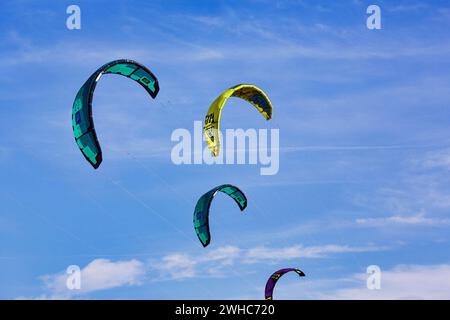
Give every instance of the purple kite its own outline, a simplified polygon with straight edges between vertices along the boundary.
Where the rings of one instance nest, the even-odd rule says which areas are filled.
[[[306,275],[301,270],[294,268],[286,268],[277,271],[271,275],[266,284],[265,291],[265,299],[268,300],[273,300],[273,291],[276,284],[280,277],[284,275],[284,274],[292,271],[296,272],[300,277],[302,277]]]

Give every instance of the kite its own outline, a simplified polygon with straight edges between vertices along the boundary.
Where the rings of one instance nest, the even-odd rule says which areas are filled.
[[[195,231],[200,241],[204,247],[208,246],[210,242],[209,214],[211,203],[216,194],[220,191],[228,195],[235,201],[242,212],[247,206],[247,201],[246,197],[242,191],[236,187],[232,185],[228,184],[224,184],[216,187],[201,196],[196,205],[193,219]]]
[[[222,109],[227,101],[229,97],[237,97],[245,100],[255,106],[264,117],[269,121],[272,117],[272,105],[266,94],[256,86],[248,84],[240,84],[226,90],[218,97],[214,101],[209,108],[204,123],[204,134],[208,146],[214,156],[218,156],[220,149],[220,138],[219,134],[220,130],[220,122]]]
[[[154,99],[159,91],[159,84],[157,79],[150,70],[137,62],[126,59],[121,59],[107,63],[101,67],[91,75],[79,90],[75,98],[72,109],[72,126],[76,143],[87,161],[96,169],[99,167],[102,161],[102,153],[95,129],[92,114],[92,107],[93,93],[97,83],[103,74],[116,74],[124,76],[133,80],[140,84],[150,95]]]
[[[273,291],[276,284],[280,277],[289,272],[293,271],[297,273],[300,277],[304,277],[306,275],[301,270],[294,268],[285,268],[274,272],[268,280],[266,284],[265,291],[265,299],[268,300],[273,300]]]

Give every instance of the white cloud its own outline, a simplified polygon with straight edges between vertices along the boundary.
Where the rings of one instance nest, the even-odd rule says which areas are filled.
[[[381,290],[367,290],[366,285],[367,274],[359,274],[352,277],[359,283],[356,287],[338,290],[334,293],[326,298],[331,299],[422,299],[450,299],[450,265],[446,264],[434,265],[425,266],[421,265],[399,266],[387,271],[382,270],[381,277]]]
[[[223,275],[222,271],[224,267],[233,265],[241,250],[239,248],[232,246],[225,246],[209,251],[202,255],[194,256],[184,253],[175,253],[164,256],[158,261],[154,261],[150,263],[152,269],[156,270],[160,275],[160,277],[154,280],[177,280],[191,278],[204,275],[206,274],[210,276],[221,276]]]
[[[152,268],[159,272],[160,276],[159,280],[177,280],[181,279],[192,278],[196,276],[196,266],[198,265],[198,261],[186,254],[174,253],[163,257],[160,262],[155,262],[151,264]]]
[[[206,261],[221,261],[223,264],[228,265],[232,264],[234,259],[236,259],[239,255],[241,253],[241,249],[237,247],[233,246],[224,246],[226,247],[221,247],[207,253],[204,259],[200,259]]]
[[[112,261],[105,259],[96,259],[81,269],[81,286],[79,290],[69,290],[66,285],[68,275],[64,272],[55,274],[45,275],[41,277],[46,287],[52,294],[47,297],[68,298],[81,294],[102,290],[112,289],[117,287],[139,285],[141,284],[146,271],[144,264],[139,261],[134,259],[126,261]]]

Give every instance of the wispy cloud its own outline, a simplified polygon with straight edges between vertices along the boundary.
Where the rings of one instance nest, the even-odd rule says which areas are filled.
[[[420,10],[424,10],[431,9],[429,5],[425,3],[413,3],[409,4],[405,4],[399,5],[387,6],[386,9],[391,12],[399,12],[401,13],[418,11]]]
[[[307,246],[297,245],[277,248],[275,247],[257,247],[246,249],[230,246],[218,248],[205,254],[195,256],[185,253],[174,253],[163,257],[158,261],[151,262],[151,267],[160,273],[160,278],[157,280],[177,280],[196,277],[221,277],[228,273],[232,273],[234,268],[238,265],[243,264],[254,264],[262,262],[273,263],[298,259],[317,258],[325,258],[334,254],[357,253],[369,252],[387,250],[387,247],[365,246],[367,247],[357,247],[337,245],[331,244],[332,245],[314,246]]]
[[[305,258],[324,258],[332,254],[351,253],[356,253],[378,251],[388,249],[385,247],[377,247],[373,246],[363,247],[356,247],[337,245],[331,244],[333,245],[314,246],[306,247],[299,245],[281,248],[273,248],[261,247],[249,249],[244,257],[245,261],[253,263],[265,260],[268,261],[275,261],[296,259]]]
[[[396,215],[392,216],[377,218],[361,218],[356,220],[356,223],[362,226],[373,227],[387,227],[399,225],[424,226],[442,226],[442,227],[450,225],[450,219],[430,218],[426,217],[424,213],[420,213],[415,215],[407,216]]]
[[[439,151],[429,152],[422,160],[421,158],[420,163],[424,168],[433,169],[442,169],[449,170],[450,168],[450,149],[444,149]]]
[[[159,277],[153,280],[177,280],[198,277],[219,277],[223,276],[223,269],[234,264],[241,253],[241,249],[233,246],[224,246],[204,254],[195,256],[185,253],[174,253],[167,255],[156,261],[152,261],[150,264],[150,268],[155,270],[159,273]]]
[[[242,60],[242,57],[251,57],[252,61],[267,61],[305,58],[335,60],[399,59],[408,57],[445,56],[450,52],[450,46],[439,43],[399,43],[397,34],[374,46],[371,42],[363,42],[358,46],[350,46],[341,40],[344,34],[346,39],[360,37],[353,29],[342,30],[342,28],[330,27],[320,23],[306,26],[293,19],[283,19],[283,23],[266,21],[263,23],[258,19],[243,20],[232,13],[219,16],[191,15],[186,19],[178,19],[181,23],[171,32],[153,29],[153,42],[143,41],[125,46],[109,42],[89,39],[82,42],[73,41],[60,41],[56,44],[42,45],[16,31],[11,31],[4,40],[13,44],[12,48],[0,63],[3,66],[12,66],[31,63],[44,63],[79,65],[89,65],[89,61],[103,61],[109,59],[123,57],[172,65],[188,62],[200,64],[206,61],[230,61]],[[218,42],[213,39],[203,39],[203,41],[188,41],[183,38],[183,29],[192,27],[192,22],[200,24],[202,28],[220,28],[222,32],[229,32],[231,36]],[[298,35],[303,33],[324,34],[330,36],[313,42],[299,41]],[[419,6],[397,6],[390,10],[418,10]],[[296,29],[297,33],[285,32]]]

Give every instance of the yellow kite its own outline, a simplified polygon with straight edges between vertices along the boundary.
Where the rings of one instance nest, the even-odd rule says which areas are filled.
[[[247,101],[257,108],[264,117],[269,121],[272,117],[272,105],[266,94],[259,88],[253,85],[247,84],[240,84],[226,90],[217,98],[214,101],[209,108],[204,123],[204,134],[209,148],[215,157],[219,154],[220,146],[220,138],[219,134],[220,126],[220,121],[222,109],[229,97],[237,97]]]

